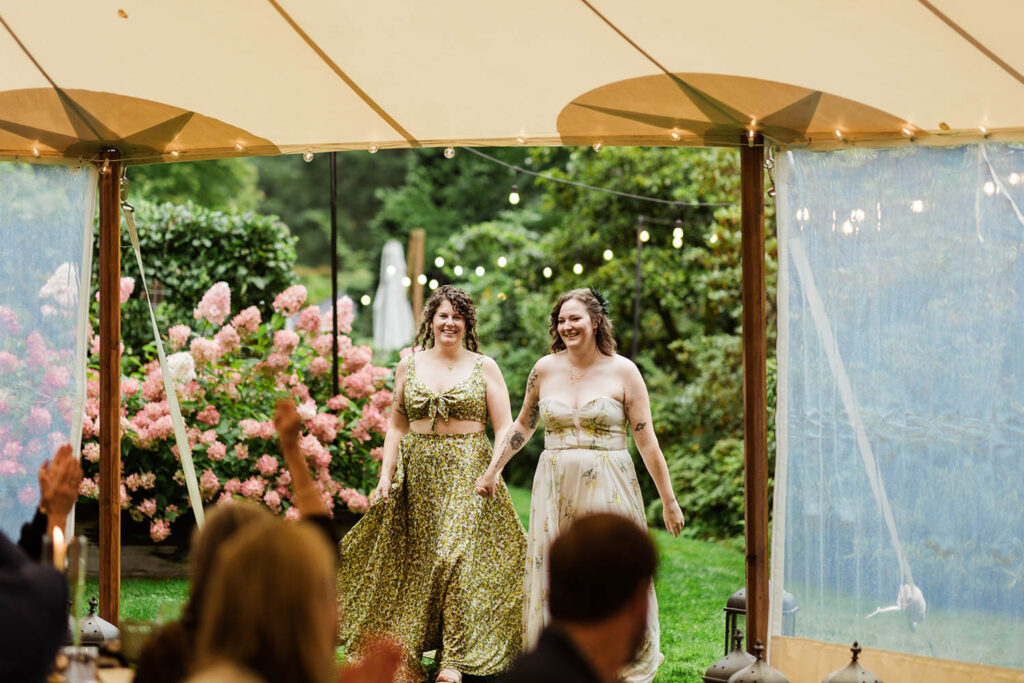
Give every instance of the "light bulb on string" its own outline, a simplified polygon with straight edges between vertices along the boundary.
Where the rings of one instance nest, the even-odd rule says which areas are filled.
[[[551,277],[553,272],[551,268],[550,267],[547,267],[543,268],[542,273],[545,278],[549,278]]]
[[[682,226],[682,222],[679,218],[675,222],[673,232],[673,239],[682,239],[684,235],[684,231]]]
[[[434,261],[436,267],[438,268],[442,268],[445,264],[445,260],[441,256],[437,256]]]
[[[592,147],[595,152],[600,152],[603,147],[603,146],[602,142],[598,141],[593,144]]]
[[[418,275],[417,280],[418,284],[423,285],[427,283],[427,277],[425,274],[422,274]]]
[[[671,139],[674,141],[679,141],[681,137],[681,135],[678,130],[673,129],[670,134]]]
[[[172,158],[176,159],[180,157],[180,152],[177,150],[171,150],[169,154]]]
[[[516,140],[518,144],[522,145],[526,143],[526,138],[523,136],[517,136]]]
[[[910,208],[911,212],[916,213],[921,213],[924,209],[924,205],[923,201],[919,199],[916,199],[911,202]]]
[[[455,149],[451,146],[447,146],[444,151],[443,154],[446,159],[452,159],[455,155]]]
[[[32,147],[32,152],[34,157],[39,157],[40,155],[40,150],[36,147]]]
[[[365,294],[361,296],[360,301],[363,306],[369,306],[371,302],[371,298],[369,294]]]
[[[234,145],[234,149],[239,152],[243,152],[245,148],[244,147],[240,142]]]
[[[645,243],[649,241],[650,237],[650,233],[645,229],[640,231],[639,238],[641,242]]]
[[[393,276],[396,272],[396,266],[394,265],[388,265],[386,269],[386,275],[389,276]]]
[[[475,273],[478,277],[482,277],[485,273],[485,268],[482,266],[477,266],[475,269]]]
[[[500,256],[497,260],[497,264],[500,268],[504,268],[506,267],[508,262],[506,257],[504,256]]]
[[[513,185],[510,190],[508,197],[509,204],[516,205],[520,202],[520,195],[518,190],[517,185]]]
[[[311,150],[307,150],[303,155],[303,160],[307,163],[312,162],[314,158],[314,154]]]
[[[1021,180],[1021,176],[1016,172],[1011,172],[1008,177],[1010,184],[1015,185],[1020,184]]]
[[[431,279],[428,284],[428,285],[431,290],[436,290],[439,285],[438,281],[435,279]]]
[[[583,267],[581,263],[576,263],[573,267],[573,271],[576,275],[580,275],[583,271]]]
[[[675,249],[679,249],[681,248],[683,243],[681,238],[677,237],[673,239],[672,245]]]
[[[719,241],[719,237],[717,233],[714,233],[710,236],[709,241],[711,244],[715,244]]]
[[[380,147],[376,144],[371,144],[368,149],[369,153],[372,154],[376,154]]]
[[[603,253],[603,258],[607,261],[611,261],[614,257],[614,255],[611,249],[606,249]]]
[[[453,269],[454,274],[457,276],[462,276],[463,272],[463,267],[460,265],[456,265]]]
[[[411,284],[411,279],[407,276],[403,276],[401,281],[403,286],[404,287],[408,288]]]
[[[988,196],[993,196],[996,192],[996,187],[994,183],[990,181],[984,182],[983,189],[984,193]]]
[[[841,139],[843,138],[843,134],[840,129],[835,129],[834,133],[837,138]]]

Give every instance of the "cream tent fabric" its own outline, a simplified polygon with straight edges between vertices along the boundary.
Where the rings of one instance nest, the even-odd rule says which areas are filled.
[[[92,158],[105,146],[117,146],[130,164],[230,156],[411,146],[553,144],[734,145],[751,126],[777,144],[818,147],[909,143],[946,144],[990,134],[996,139],[1024,139],[1024,41],[1019,40],[1024,4],[985,0],[797,0],[769,4],[737,0],[695,3],[675,0],[529,0],[509,4],[477,0],[355,2],[334,0],[113,0],[0,0],[0,157],[63,163]]]

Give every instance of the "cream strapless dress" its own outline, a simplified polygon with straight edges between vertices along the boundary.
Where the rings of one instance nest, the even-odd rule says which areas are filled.
[[[646,530],[646,520],[640,488],[633,462],[627,447],[627,424],[622,402],[610,397],[598,397],[575,409],[558,399],[544,398],[540,400],[540,412],[545,425],[545,448],[540,457],[533,484],[529,525],[524,593],[524,644],[530,649],[536,645],[541,631],[550,619],[548,610],[547,551],[556,536],[579,516],[592,512],[609,511],[629,517]],[[650,593],[647,635],[637,660],[621,672],[620,679],[629,683],[648,683],[653,680],[664,658],[660,651],[660,634],[656,596],[652,585]]]

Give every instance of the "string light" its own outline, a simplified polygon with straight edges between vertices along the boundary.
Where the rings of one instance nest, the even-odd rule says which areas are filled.
[[[675,249],[679,249],[681,248],[683,243],[681,238],[677,237],[673,239],[672,245]]]
[[[417,280],[418,284],[423,285],[427,283],[427,279],[426,275],[422,273],[418,275]]]
[[[364,294],[360,299],[360,301],[363,306],[367,306],[371,304],[371,299],[370,295],[366,294]]]
[[[996,188],[994,183],[990,181],[984,182],[983,189],[984,193],[988,196],[992,196],[996,192]]]
[[[581,263],[576,263],[573,267],[573,271],[576,275],[580,275],[583,271],[583,267]]]
[[[403,276],[402,280],[401,280],[403,287],[404,287],[408,288],[411,284],[411,279],[407,276]]]
[[[602,142],[598,141],[599,142],[595,142],[592,146],[594,151],[596,152],[600,152],[603,146]]]
[[[905,136],[911,137],[913,136],[913,132],[906,126],[905,126],[901,128],[901,130]]]
[[[645,243],[649,241],[650,235],[648,231],[645,229],[640,231],[639,237],[640,241]]]
[[[38,148],[33,146],[32,150],[33,156],[38,157],[40,156],[40,152]]]
[[[834,133],[836,137],[841,139],[843,138],[843,134],[840,129],[835,129]]]
[[[380,147],[376,144],[371,144],[368,149],[369,153],[372,154],[376,154]]]
[[[609,261],[613,259],[614,255],[611,249],[606,249],[603,253],[603,258],[607,261]]]
[[[980,131],[983,135],[987,135],[989,133],[988,132],[987,128],[983,125],[978,125]]]
[[[551,268],[549,267],[545,267],[542,272],[542,273],[545,278],[549,278],[552,276],[553,272]]]
[[[436,290],[439,285],[438,281],[435,279],[430,279],[428,287],[432,290]]]
[[[516,205],[520,202],[520,196],[517,185],[513,185],[510,190],[508,197],[509,204]]]
[[[922,200],[916,199],[911,202],[910,210],[914,213],[919,213],[923,212],[924,204]]]
[[[244,147],[240,142],[239,142],[234,145],[235,150],[239,152],[243,152],[245,148]]]
[[[303,155],[303,160],[307,163],[312,162],[314,158],[314,154],[311,150],[307,150]]]
[[[500,256],[497,260],[497,265],[501,268],[505,268],[508,262],[506,257],[504,256]]]
[[[475,269],[475,273],[478,277],[482,277],[485,273],[485,268],[482,266],[477,266]]]
[[[677,130],[673,129],[670,134],[671,139],[674,141],[679,141],[681,137],[681,135]]]
[[[435,265],[437,268],[441,268],[444,266],[445,262],[444,258],[440,256],[437,256],[434,261]]]
[[[526,143],[526,138],[523,136],[517,136],[516,140],[518,144],[522,145]]]
[[[716,244],[719,240],[718,234],[717,233],[713,233],[709,239],[710,244]]]
[[[389,277],[390,276],[394,275],[396,272],[396,266],[394,265],[388,265],[386,269],[386,273]]]
[[[169,154],[172,158],[176,159],[180,157],[180,152],[177,150],[171,150]]]
[[[455,155],[455,150],[453,146],[449,146],[445,148],[443,153],[444,157],[448,159],[452,159]]]
[[[462,276],[463,272],[463,269],[461,265],[456,265],[453,269],[454,274],[457,276]]]
[[[1011,172],[1008,177],[1009,182],[1013,185],[1018,185],[1021,181],[1021,175],[1016,172]]]
[[[673,231],[673,239],[682,239],[684,234],[681,220],[677,219]]]

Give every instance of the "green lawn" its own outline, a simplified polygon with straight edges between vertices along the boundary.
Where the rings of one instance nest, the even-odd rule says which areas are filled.
[[[661,647],[666,658],[655,683],[699,683],[705,670],[722,655],[724,627],[723,607],[729,595],[743,585],[744,575],[743,555],[740,551],[723,545],[683,538],[674,539],[666,531],[654,530],[653,535],[659,550],[660,565],[656,584],[661,620]],[[122,581],[121,614],[123,619],[146,620],[174,618],[187,596],[188,585],[185,579],[152,580],[126,579]],[[530,493],[528,489],[510,488],[512,499],[525,525],[528,519]],[[90,581],[87,595],[97,594],[96,581]]]

